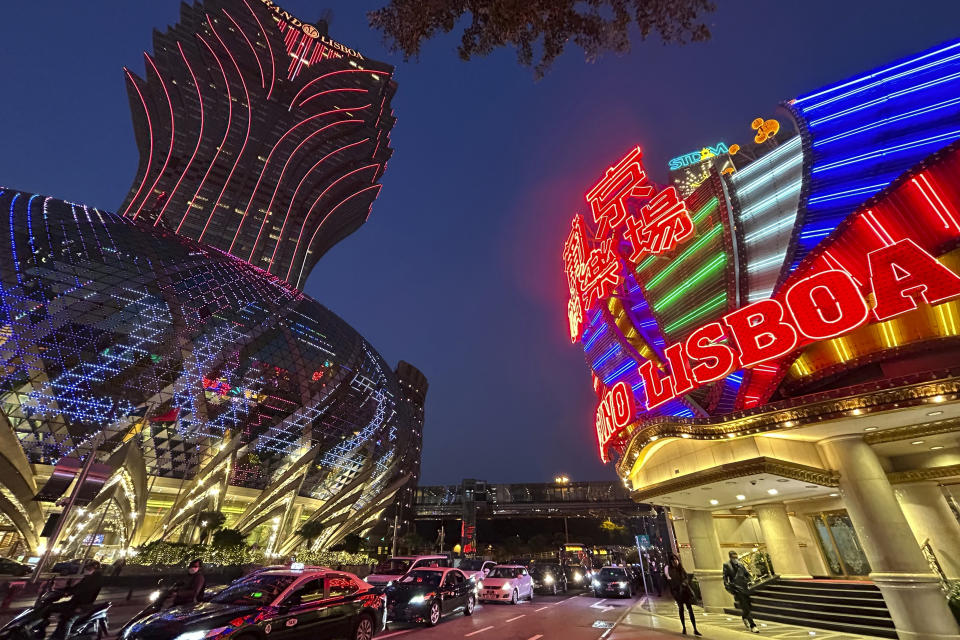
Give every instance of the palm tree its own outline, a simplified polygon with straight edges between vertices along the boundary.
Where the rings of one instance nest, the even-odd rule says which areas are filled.
[[[312,545],[314,540],[321,535],[325,528],[325,525],[319,521],[309,520],[303,523],[295,533],[301,536],[307,543],[308,550]]]
[[[196,518],[200,531],[200,539],[203,544],[207,543],[211,534],[223,527],[227,517],[222,513],[218,511],[202,511],[197,514]]]

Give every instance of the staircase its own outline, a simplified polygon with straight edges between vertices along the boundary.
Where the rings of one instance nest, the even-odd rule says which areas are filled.
[[[862,635],[897,639],[897,633],[880,591],[874,584],[809,580],[788,580],[776,579],[756,589],[752,597],[754,619]],[[740,616],[739,609],[725,609],[728,614]]]

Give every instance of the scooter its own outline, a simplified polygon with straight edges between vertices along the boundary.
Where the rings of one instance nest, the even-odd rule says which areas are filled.
[[[26,609],[0,627],[0,640],[43,640],[51,613],[51,605],[68,594],[62,591],[53,590],[40,593],[33,607]],[[109,632],[107,615],[111,605],[110,601],[78,607],[77,612],[78,616],[71,628],[68,640],[102,640]]]
[[[183,584],[179,581],[169,582],[161,580],[158,584],[156,589],[149,594],[148,600],[147,604],[128,621],[119,631],[117,635],[118,638],[123,638],[129,628],[149,616],[163,609],[164,604],[176,591]],[[4,640],[1,636],[0,640]]]

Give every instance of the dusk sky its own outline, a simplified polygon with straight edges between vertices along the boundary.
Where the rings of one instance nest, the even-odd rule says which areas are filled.
[[[396,64],[394,153],[368,223],[319,261],[305,291],[353,325],[393,364],[403,358],[423,370],[429,380],[421,484],[454,483],[467,476],[497,482],[547,481],[562,471],[575,480],[615,479],[614,471],[599,462],[593,425],[594,398],[582,350],[568,341],[561,250],[572,213],[584,205],[583,194],[610,164],[639,143],[653,178],[665,182],[667,159],[721,141],[752,146],[751,119],[772,114],[776,103],[960,35],[960,2],[866,2],[858,4],[821,0],[803,2],[722,1],[710,18],[712,41],[683,47],[635,42],[633,53],[586,64],[581,51],[571,48],[539,83],[509,49],[469,63],[458,60],[455,35],[438,38],[425,46],[420,60],[408,63],[386,52],[379,34],[368,28],[365,11],[382,6],[377,2],[285,0],[278,4],[305,21],[317,20],[325,6],[332,8],[331,36],[373,58]],[[137,170],[137,155],[122,70],[124,65],[143,76],[143,50],[152,51],[151,31],[177,22],[180,4],[177,0],[5,3],[0,32],[0,141],[0,184],[116,210]]]

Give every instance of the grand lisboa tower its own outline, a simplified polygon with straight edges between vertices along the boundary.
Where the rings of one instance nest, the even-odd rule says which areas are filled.
[[[42,551],[59,529],[58,552],[66,558],[86,544],[107,559],[154,540],[191,542],[201,538],[200,514],[216,511],[268,554],[287,554],[305,542],[297,532],[309,521],[324,525],[313,546],[325,548],[403,516],[419,471],[426,377],[405,361],[393,369],[356,330],[299,289],[321,255],[367,220],[391,151],[393,70],[330,38],[325,23],[304,23],[268,0],[209,0],[182,8],[179,24],[154,34],[154,53],[145,55],[145,78],[124,70],[141,161],[129,192],[117,213],[7,188],[0,189],[0,209],[5,226],[0,253],[0,531],[0,552],[30,554]],[[74,502],[64,523],[54,517],[69,500]]]

